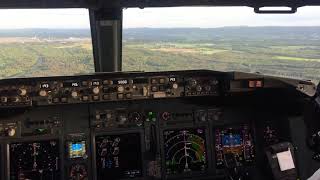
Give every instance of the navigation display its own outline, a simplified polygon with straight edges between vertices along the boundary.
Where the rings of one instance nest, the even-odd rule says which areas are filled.
[[[207,158],[205,130],[200,128],[195,129],[190,129],[170,130],[164,132],[164,142],[165,162],[166,174],[178,174],[192,172],[197,171],[199,172],[207,170]]]

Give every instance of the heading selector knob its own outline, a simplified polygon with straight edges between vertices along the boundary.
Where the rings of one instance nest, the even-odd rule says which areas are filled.
[[[99,94],[100,90],[99,87],[94,87],[92,90],[93,93],[95,94]]]
[[[43,97],[44,97],[48,95],[46,90],[40,90],[39,95]]]

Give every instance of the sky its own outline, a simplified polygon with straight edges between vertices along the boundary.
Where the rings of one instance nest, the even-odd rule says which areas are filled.
[[[320,7],[306,7],[300,8],[296,14],[284,15],[265,15],[255,14],[252,8],[244,7],[178,7],[176,8],[147,8],[143,9],[133,8],[124,10],[124,28],[133,28],[144,27],[155,28],[159,27],[163,28],[182,27],[189,27],[208,28],[230,26],[320,26]],[[48,10],[40,9],[24,10],[0,10],[0,29],[34,28],[89,28],[89,19],[88,10],[84,9],[54,9]]]

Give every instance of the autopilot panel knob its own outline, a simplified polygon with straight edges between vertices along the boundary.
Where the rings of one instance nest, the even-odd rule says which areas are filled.
[[[99,95],[100,91],[99,87],[94,87],[92,90],[93,93],[97,95],[98,93]]]
[[[25,88],[22,88],[18,89],[18,95],[23,96],[25,96],[27,94],[27,90]]]
[[[73,91],[72,90],[71,95],[73,98],[77,98],[78,96],[78,92],[77,91]]]
[[[6,131],[6,135],[10,137],[11,137],[15,136],[16,132],[16,129],[14,128],[8,128]]]

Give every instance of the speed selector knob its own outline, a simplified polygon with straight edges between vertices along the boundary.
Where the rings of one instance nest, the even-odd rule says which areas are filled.
[[[13,137],[11,136],[15,136],[16,132],[17,131],[13,128],[9,128],[9,130],[8,128],[6,132],[7,136]]]
[[[77,98],[78,96],[78,92],[77,91],[73,91],[72,90],[71,95],[73,98]]]
[[[18,90],[18,94],[21,96],[25,96],[27,94],[27,90],[23,88],[21,88]]]
[[[95,94],[99,94],[100,90],[99,87],[96,87],[92,89],[92,92]]]
[[[117,91],[120,92],[124,92],[124,89],[126,89],[122,86],[118,86]]]

